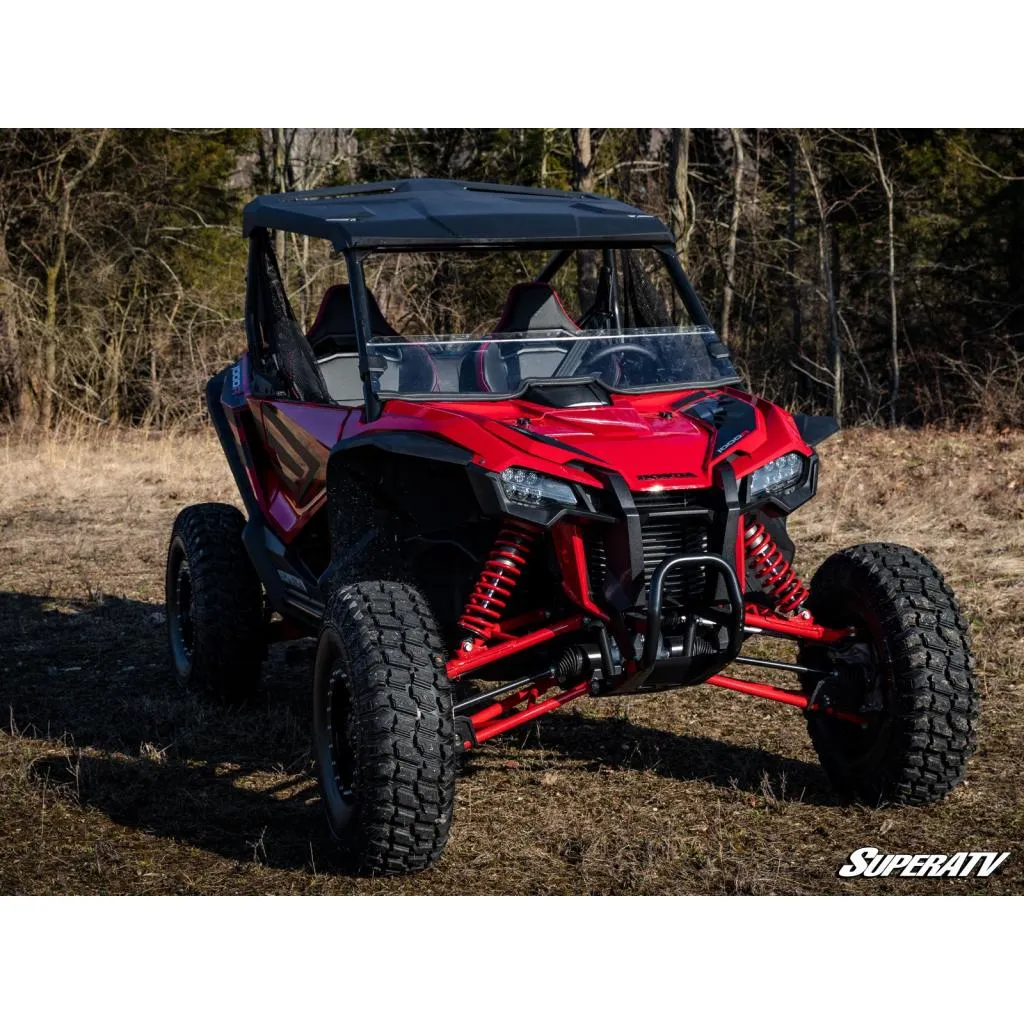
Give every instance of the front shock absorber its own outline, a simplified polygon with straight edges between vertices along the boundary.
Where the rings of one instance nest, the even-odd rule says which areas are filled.
[[[535,541],[541,531],[540,527],[524,521],[508,519],[498,534],[458,623],[478,640],[487,641],[500,631],[500,624],[511,596],[522,575]]]
[[[787,615],[800,611],[809,594],[809,589],[797,575],[762,523],[750,518],[744,532],[744,545],[748,570],[757,580],[779,613]]]

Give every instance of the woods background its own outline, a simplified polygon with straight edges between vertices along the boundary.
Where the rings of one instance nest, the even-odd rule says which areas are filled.
[[[957,425],[987,429],[1024,425],[1024,134],[1018,130],[799,130],[667,129],[442,129],[0,130],[0,421],[41,429],[67,421],[160,427],[201,421],[203,382],[242,350],[245,252],[238,215],[247,199],[264,192],[406,176],[452,177],[598,191],[620,197],[664,218],[677,236],[680,258],[753,389],[790,406],[836,414],[843,422]],[[300,242],[283,256],[306,325],[316,312],[316,252]]]

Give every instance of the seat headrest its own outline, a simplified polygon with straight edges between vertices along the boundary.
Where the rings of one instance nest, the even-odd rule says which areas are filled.
[[[355,330],[350,287],[344,283],[329,287],[325,292],[316,318],[307,336],[310,343],[314,345],[329,339],[342,342],[349,341],[355,346]],[[367,290],[366,294],[369,313],[371,335],[376,336],[396,336],[397,332],[388,324],[372,294]]]
[[[547,282],[530,282],[514,285],[510,291],[500,318],[492,333],[521,333],[547,331],[560,331],[576,334],[580,329],[566,311],[555,289]]]

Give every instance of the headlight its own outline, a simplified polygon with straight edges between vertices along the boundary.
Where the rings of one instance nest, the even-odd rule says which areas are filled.
[[[804,464],[804,457],[796,452],[791,452],[774,460],[750,474],[749,496],[752,497],[770,491],[781,489],[797,480],[803,472]]]
[[[500,485],[508,502],[535,507],[551,504],[576,505],[578,500],[573,490],[567,483],[522,467],[509,467],[500,474]]]

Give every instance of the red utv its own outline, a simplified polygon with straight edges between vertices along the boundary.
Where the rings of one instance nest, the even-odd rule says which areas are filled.
[[[837,429],[829,417],[792,414],[747,392],[677,259],[670,232],[653,215],[598,195],[447,181],[412,180],[260,197],[244,210],[244,231],[250,242],[246,308],[247,353],[207,385],[209,410],[247,510],[208,504],[185,508],[173,526],[166,577],[170,645],[178,678],[242,699],[257,683],[268,641],[317,634],[312,731],[329,826],[362,871],[401,872],[427,867],[441,854],[451,826],[457,754],[579,698],[646,693],[710,683],[802,710],[823,767],[842,794],[869,802],[930,803],[959,783],[972,747],[979,702],[966,623],[943,576],[921,553],[893,544],[863,544],[830,556],[808,584],[795,574],[786,517],[815,496],[819,443]],[[303,333],[286,294],[274,242],[284,231],[328,242],[344,280],[327,288],[309,334]],[[391,325],[372,291],[399,294],[379,272],[384,265],[429,282],[425,302],[447,323],[426,325],[408,294],[402,332]],[[470,328],[439,298],[461,282],[477,307],[501,275],[465,271],[488,259],[513,282]],[[770,637],[792,642],[792,660],[746,654],[748,642]],[[749,678],[757,668],[793,674],[792,689]],[[437,261],[433,278],[421,273],[428,255]],[[587,308],[565,308],[577,292]]]

